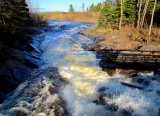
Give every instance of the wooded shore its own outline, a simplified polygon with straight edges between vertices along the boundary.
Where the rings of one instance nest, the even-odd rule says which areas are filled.
[[[1,15],[0,22],[0,103],[5,99],[7,94],[12,92],[20,84],[30,78],[31,72],[38,67],[41,63],[39,56],[41,55],[41,51],[37,51],[36,47],[38,47],[40,43],[40,40],[34,40],[34,41],[38,41],[36,45],[33,45],[33,40],[33,35],[41,33],[40,31],[41,27],[43,27],[47,26],[47,23],[39,18],[37,14],[34,14],[34,15],[29,12],[28,6],[25,1],[26,0],[1,0],[0,3],[0,17]],[[36,15],[36,20],[31,16],[35,16]]]
[[[142,69],[147,70],[145,69],[156,70],[159,68],[160,68],[160,46],[159,44],[154,42],[150,42],[146,43],[142,41],[138,41],[132,40],[122,31],[117,30],[117,31],[111,33],[106,31],[106,34],[105,32],[95,28],[90,28],[92,29],[82,30],[81,30],[80,34],[93,38],[93,39],[95,42],[95,44],[88,45],[88,46],[84,48],[87,50],[92,51],[97,53],[97,57],[101,59],[104,62],[113,63],[126,67],[131,68]]]

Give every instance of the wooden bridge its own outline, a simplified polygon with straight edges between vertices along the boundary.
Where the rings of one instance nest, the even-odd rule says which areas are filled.
[[[126,65],[135,64],[138,66],[142,65],[146,66],[150,66],[155,68],[160,68],[160,51],[148,51],[132,50],[102,50],[98,51],[94,51],[97,53],[97,57],[101,59],[106,62],[112,62],[118,64],[122,64]]]

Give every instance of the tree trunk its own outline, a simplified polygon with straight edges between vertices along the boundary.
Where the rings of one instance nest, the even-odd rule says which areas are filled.
[[[119,30],[121,30],[121,25],[123,12],[123,5],[122,7],[123,3],[123,0],[121,0],[121,15],[119,25]]]
[[[151,30],[153,23],[154,14],[156,6],[157,0],[155,0],[154,6],[152,12],[152,16],[150,25],[149,30],[149,37],[151,33]]]
[[[142,1],[143,0],[140,0],[139,10],[138,15],[137,28],[139,28],[140,19],[141,13]]]
[[[158,38],[160,37],[160,31],[159,29],[158,35],[157,39]]]
[[[143,12],[143,16],[141,20],[141,28],[142,28],[144,24],[144,20],[146,13],[149,1],[150,0],[146,0],[145,6]]]

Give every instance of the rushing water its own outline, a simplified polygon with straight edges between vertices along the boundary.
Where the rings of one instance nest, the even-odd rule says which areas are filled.
[[[110,76],[100,68],[99,63],[100,59],[97,59],[95,53],[89,51],[85,51],[82,46],[89,44],[93,44],[94,42],[91,38],[85,37],[79,34],[79,30],[89,28],[94,25],[89,23],[84,23],[64,21],[53,21],[50,25],[51,29],[37,36],[37,38],[44,38],[40,47],[43,52],[42,59],[44,61],[44,65],[37,70],[38,71],[33,72],[31,79],[22,84],[12,93],[8,97],[0,106],[0,115],[23,116],[61,116],[65,115],[72,116],[118,116],[122,115],[127,116],[133,115],[134,116],[158,116],[160,105],[160,87],[159,76],[154,75],[151,73],[145,74],[141,73],[134,79],[119,74],[118,72],[112,76]],[[142,86],[144,90],[135,89],[121,84],[123,82],[138,86]],[[148,80],[142,83],[138,83],[134,80],[139,79]]]

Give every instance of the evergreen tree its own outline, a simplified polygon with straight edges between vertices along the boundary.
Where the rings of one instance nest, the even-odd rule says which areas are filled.
[[[157,3],[155,11],[154,20],[153,24],[154,22],[159,28],[160,24],[160,0],[158,0]],[[159,30],[159,34],[160,36],[160,32]]]
[[[82,7],[82,12],[85,12],[85,4],[83,2]]]
[[[69,12],[74,12],[74,9],[71,3],[70,5]]]
[[[145,17],[145,20],[146,22],[143,22],[149,25],[151,21],[151,18],[153,13],[153,8],[155,3],[155,0],[150,0],[148,4],[148,7],[146,12],[146,17]],[[155,11],[156,11],[157,8],[155,7]],[[156,6],[158,5],[156,1]],[[157,13],[155,12],[155,13]],[[154,17],[153,18],[154,18]]]
[[[156,6],[154,10],[153,9],[154,5],[155,7],[155,0],[144,0],[146,1],[140,0],[125,0],[127,1],[121,0],[115,0],[114,4],[109,3],[109,1],[105,3],[104,7],[101,11],[100,15],[98,19],[98,27],[109,28],[114,28],[118,29],[121,25],[137,26],[137,28],[141,27],[142,28],[145,22],[145,27],[147,26],[148,29],[149,25],[150,23],[150,31],[153,23],[153,25],[155,24],[158,26],[160,26],[160,6],[160,2],[159,0],[156,2]],[[143,13],[141,13],[141,9],[145,9],[143,11]],[[122,21],[122,17],[123,15],[123,19]],[[154,23],[153,21],[154,18]],[[123,5],[123,9],[122,7]],[[96,7],[95,8],[96,10]]]
[[[91,5],[88,9],[88,11],[92,12],[96,12],[101,11],[103,6],[102,3],[98,3],[97,5],[91,4]]]
[[[89,12],[90,11],[88,7],[87,8],[87,12]]]
[[[114,9],[112,15],[112,25],[111,23],[112,27],[113,28],[118,29],[119,28],[119,24],[121,15],[121,4],[120,0],[117,4],[117,5]]]
[[[124,11],[125,19],[124,19],[126,24],[131,25],[129,26],[133,26],[137,23],[135,23],[137,20],[137,16],[138,12],[137,7],[137,0],[129,0],[125,2],[124,5]]]
[[[91,5],[89,9],[90,12],[93,12],[95,7],[94,4],[91,4]]]
[[[0,17],[1,15],[0,22],[0,32],[4,34],[5,33],[10,34],[14,34],[18,31],[22,30],[23,28],[24,27],[25,27],[27,22],[28,22],[30,18],[29,9],[27,7],[27,3],[26,5],[25,0],[0,0]]]
[[[100,15],[98,19],[98,27],[110,28],[111,27],[112,17],[112,7],[110,3],[108,2],[106,2],[104,7],[101,11]]]
[[[101,3],[99,3],[94,7],[94,11],[97,12],[97,11],[101,11]]]
[[[155,0],[149,0],[148,6],[146,12],[146,14],[144,18],[144,24],[146,24],[145,27],[148,25],[149,27],[150,24],[153,11],[154,3],[155,5]],[[160,0],[157,0],[156,6],[155,9],[154,18],[153,16],[154,20],[153,24],[159,26],[160,26],[160,19],[159,21],[160,17]]]

